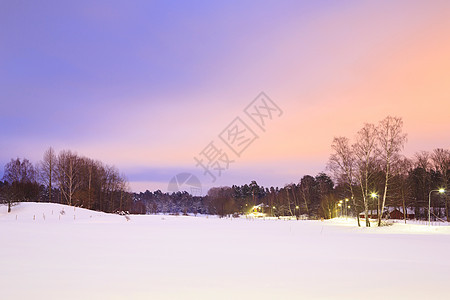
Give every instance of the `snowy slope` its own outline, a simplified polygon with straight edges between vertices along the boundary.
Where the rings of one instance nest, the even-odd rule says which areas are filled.
[[[398,224],[382,228],[357,228],[351,220],[312,221],[258,220],[171,216],[131,216],[128,222],[124,217],[53,204],[23,203],[7,215],[5,206],[0,206],[0,232],[1,236],[0,287],[3,299],[353,299],[405,299],[447,298],[446,286],[450,279],[449,269],[450,227],[433,227]],[[60,219],[59,214],[64,207],[65,214]]]
[[[107,219],[104,217],[112,218],[120,218],[119,216],[98,212],[77,207],[73,207],[61,204],[47,203],[23,202],[12,207],[12,212],[8,214],[6,205],[0,207],[0,220],[4,221],[9,220],[19,220],[24,222],[33,221],[39,222],[48,221],[60,221],[64,222],[78,220],[84,220],[97,221],[101,219]]]

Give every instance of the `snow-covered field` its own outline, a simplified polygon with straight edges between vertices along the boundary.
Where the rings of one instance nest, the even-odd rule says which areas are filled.
[[[14,207],[10,214],[6,214],[6,206],[0,206],[0,299],[7,299],[357,299],[448,299],[450,277],[450,226],[430,227],[424,225],[396,224],[388,227],[357,228],[352,220],[311,221],[224,219],[200,217],[166,216],[131,216],[128,222],[124,216],[107,214],[54,204],[24,203]]]

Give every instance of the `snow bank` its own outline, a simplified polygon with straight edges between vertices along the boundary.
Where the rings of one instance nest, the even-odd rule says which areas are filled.
[[[13,206],[11,213],[7,213],[7,206],[5,205],[0,206],[0,220],[5,221],[10,220],[25,222],[32,221],[39,222],[48,221],[46,222],[56,221],[60,221],[64,222],[77,220],[80,221],[87,220],[95,222],[108,219],[110,221],[114,219],[119,219],[124,218],[117,215],[94,211],[78,207],[74,207],[60,204],[50,203],[22,202],[23,203],[18,203]]]
[[[446,287],[450,279],[448,253],[450,249],[450,232],[448,227],[395,224],[388,227],[356,228],[353,220],[308,221],[247,219],[228,219],[174,216],[130,216],[129,222],[122,216],[107,214],[54,204],[23,203],[7,215],[5,206],[0,209],[1,259],[0,267],[2,299],[350,299],[354,298],[375,299],[414,299],[447,298]],[[66,213],[58,218],[62,208]]]

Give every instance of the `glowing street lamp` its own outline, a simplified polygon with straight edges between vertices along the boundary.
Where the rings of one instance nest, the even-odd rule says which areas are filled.
[[[431,223],[430,221],[431,219],[431,196],[432,192],[439,192],[441,194],[445,193],[445,189],[441,188],[437,190],[431,190],[429,193],[429,199],[428,216],[428,224],[430,227]]]

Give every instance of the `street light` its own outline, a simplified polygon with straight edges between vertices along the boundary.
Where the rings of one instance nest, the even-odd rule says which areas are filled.
[[[430,227],[431,223],[430,221],[431,219],[431,196],[432,192],[439,192],[441,194],[445,193],[445,189],[441,188],[437,190],[431,190],[429,193],[429,199],[428,216],[428,224]]]

